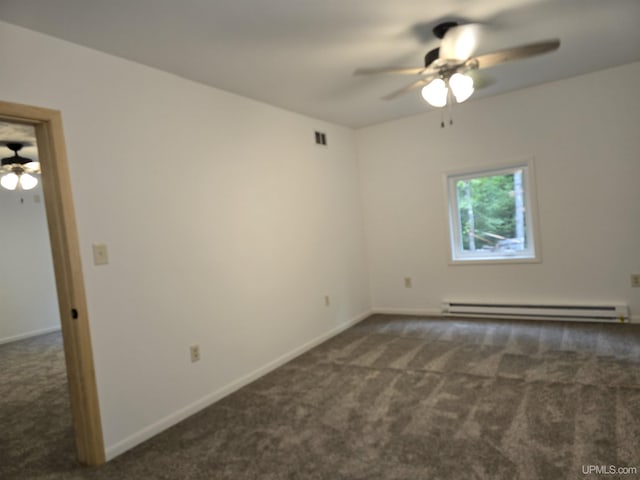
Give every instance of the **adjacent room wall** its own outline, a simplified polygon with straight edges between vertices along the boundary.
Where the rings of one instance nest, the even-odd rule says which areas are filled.
[[[109,459],[366,315],[370,309],[354,131],[309,118],[1,22],[0,25],[0,90],[3,100],[59,109],[63,116],[86,287],[104,433]],[[92,262],[92,243],[107,244],[110,264],[96,267]],[[315,129],[328,134],[328,148],[314,145]],[[191,364],[188,347],[198,343],[202,360]]]
[[[0,344],[60,329],[59,313],[45,210],[40,184],[34,189],[28,192],[10,191],[0,188],[0,219],[2,223],[0,230]]]
[[[441,129],[438,111],[361,129],[357,132],[373,308],[380,311],[438,313],[442,299],[518,300],[560,302],[622,301],[629,303],[636,321],[640,320],[640,289],[630,287],[630,274],[640,272],[640,129],[640,96],[637,92],[640,62],[494,97],[470,101],[453,109],[454,125]],[[533,264],[452,266],[448,264],[448,224],[443,177],[444,172],[511,162],[533,157],[536,167],[542,262]],[[413,289],[404,288],[403,277],[413,278]]]

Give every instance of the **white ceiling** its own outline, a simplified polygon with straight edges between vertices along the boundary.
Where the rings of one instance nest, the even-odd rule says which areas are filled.
[[[417,90],[393,100],[384,101],[379,98],[413,81],[413,77],[387,75],[355,78],[352,73],[356,67],[393,66],[421,66],[425,52],[439,45],[430,30],[443,19],[485,23],[491,29],[478,54],[549,38],[560,38],[561,45],[558,51],[538,57],[504,65],[485,71],[497,80],[495,84],[476,93],[472,99],[504,92],[640,60],[640,0],[217,0],[0,0],[0,19],[12,23],[174,73],[183,77],[317,118],[353,127],[359,127],[422,112],[428,109]]]

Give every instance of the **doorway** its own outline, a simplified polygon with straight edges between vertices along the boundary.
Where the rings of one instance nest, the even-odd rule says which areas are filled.
[[[66,154],[61,114],[55,110],[0,101],[0,120],[34,127],[41,169],[41,178],[53,263],[69,390],[69,396],[77,457],[79,462],[86,465],[98,465],[104,463],[105,456],[90,336],[88,316],[77,233]]]

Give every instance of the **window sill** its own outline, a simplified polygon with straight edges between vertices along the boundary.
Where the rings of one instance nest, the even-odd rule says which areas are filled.
[[[449,265],[453,266],[476,265],[517,264],[522,264],[541,263],[542,259],[539,257],[515,257],[511,258],[480,258],[458,259],[449,259]]]

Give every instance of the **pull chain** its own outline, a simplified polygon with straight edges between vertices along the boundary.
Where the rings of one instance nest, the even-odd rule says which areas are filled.
[[[452,126],[453,124],[453,116],[454,98],[449,87],[447,90],[447,103],[446,107],[448,112],[449,118],[449,125]],[[444,111],[445,109],[444,107],[440,109],[441,116],[441,120],[440,124],[441,128],[445,128],[445,115]]]

